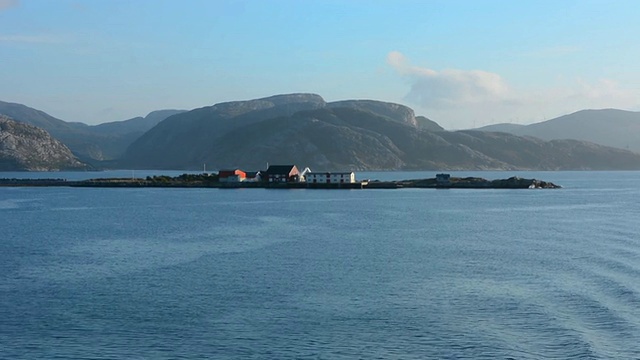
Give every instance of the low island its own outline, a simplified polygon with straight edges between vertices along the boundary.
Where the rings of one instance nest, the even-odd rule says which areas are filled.
[[[289,182],[270,182],[266,181],[248,182],[222,182],[216,174],[184,174],[176,177],[164,176],[157,176],[142,178],[99,178],[74,181],[60,178],[40,179],[0,179],[0,186],[9,187],[50,187],[55,186],[78,187],[106,187],[129,188],[154,187],[169,188],[221,188],[225,189],[244,188],[291,189],[390,189],[413,188],[455,189],[556,189],[562,187],[553,183],[536,179],[528,179],[517,177],[512,177],[504,179],[489,180],[477,177],[452,177],[447,174],[437,174],[434,178],[391,181],[367,180],[345,183],[316,183],[303,181]]]
[[[553,183],[536,179],[528,179],[514,176],[506,179],[489,180],[477,177],[452,177],[448,174],[437,174],[435,178],[407,180],[387,182],[371,182],[368,186],[372,188],[389,186],[399,188],[429,188],[458,189],[553,189],[562,187]]]

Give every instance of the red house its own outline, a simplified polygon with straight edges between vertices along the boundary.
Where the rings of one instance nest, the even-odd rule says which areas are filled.
[[[245,180],[246,178],[246,172],[243,171],[239,169],[234,169],[236,170],[220,170],[218,175],[219,177],[219,182],[241,182]]]

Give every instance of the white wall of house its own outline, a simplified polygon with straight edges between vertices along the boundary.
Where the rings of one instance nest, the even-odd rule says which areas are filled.
[[[289,177],[287,176],[289,175],[284,175],[276,174],[278,175],[273,175],[269,176],[269,182],[276,182],[278,183],[283,182],[287,182]]]
[[[309,183],[355,183],[356,181],[354,172],[341,172],[337,173],[306,173],[306,181]]]

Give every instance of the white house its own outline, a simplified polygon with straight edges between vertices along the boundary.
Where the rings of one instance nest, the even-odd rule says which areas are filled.
[[[306,167],[299,175],[299,181],[301,182],[305,182],[306,180],[306,176],[307,174],[312,172],[310,168],[308,167]]]
[[[312,172],[308,172],[305,176],[307,184],[308,183],[356,183],[355,172],[320,172],[316,173]]]

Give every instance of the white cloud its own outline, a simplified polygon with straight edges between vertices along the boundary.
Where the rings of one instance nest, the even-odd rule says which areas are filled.
[[[583,109],[609,108],[634,109],[640,105],[640,90],[636,87],[629,88],[611,79],[592,80],[574,79],[564,80],[563,86],[554,86],[551,81],[547,88],[515,90],[499,74],[478,70],[468,70],[448,69],[440,71],[411,65],[402,53],[393,51],[387,55],[387,63],[409,82],[410,86],[408,93],[404,97],[406,101],[418,107],[417,111],[437,121],[446,128],[451,129],[469,128],[504,122],[527,123],[539,122]]]
[[[19,0],[0,0],[0,11],[11,8],[19,5]]]
[[[508,101],[510,90],[506,82],[497,74],[479,70],[468,71],[455,69],[447,69],[440,71],[414,66],[409,63],[403,54],[399,52],[390,52],[387,57],[387,62],[400,74],[409,79],[412,87],[406,96],[407,100],[428,108],[432,107],[441,108],[478,103]]]

